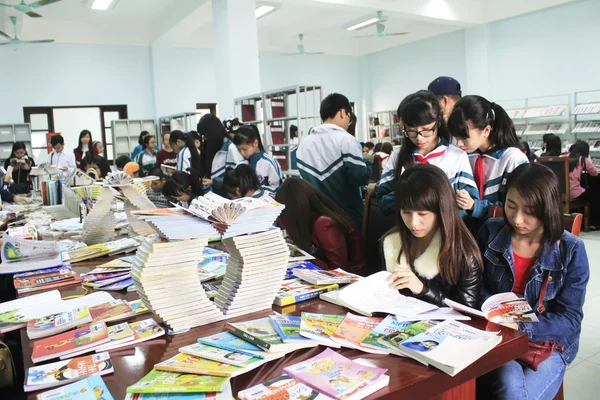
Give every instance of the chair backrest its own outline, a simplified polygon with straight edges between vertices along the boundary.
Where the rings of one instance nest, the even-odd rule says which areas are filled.
[[[580,236],[581,227],[583,218],[583,215],[580,213],[573,213],[571,214],[564,214],[563,223],[564,221],[564,229],[576,236]]]
[[[373,157],[372,170],[370,181],[374,182],[378,182],[381,177],[382,169],[382,161],[379,155],[376,155]]]
[[[494,205],[496,206],[490,206],[488,209],[488,218],[504,217],[504,211],[503,207],[499,205]]]
[[[570,199],[569,170],[569,157],[537,157],[536,162],[540,163],[548,167],[556,174],[559,179],[559,186],[562,198],[565,199]]]

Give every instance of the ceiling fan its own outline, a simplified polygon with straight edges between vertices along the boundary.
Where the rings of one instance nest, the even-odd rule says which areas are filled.
[[[9,40],[10,42],[0,43],[0,45],[17,44],[43,43],[50,43],[54,42],[54,39],[40,40],[20,40],[17,35],[17,28],[16,26],[17,22],[17,18],[11,15],[10,19],[14,27],[14,38],[8,35],[4,32],[0,30],[0,37],[3,37]]]
[[[409,33],[409,32],[386,33],[385,30],[385,26],[383,23],[383,12],[381,11],[377,11],[377,16],[378,20],[376,24],[375,23],[376,29],[376,33],[372,35],[368,35],[354,36],[354,38],[380,37],[395,36],[405,35]]]
[[[323,52],[306,52],[304,48],[303,41],[303,34],[299,34],[298,36],[299,40],[299,44],[297,44],[297,49],[299,50],[295,53],[293,53],[281,54],[284,56],[308,55],[313,55],[326,54]]]
[[[33,3],[27,4],[26,5],[25,0],[21,0],[21,4],[13,5],[0,3],[0,6],[15,8],[16,10],[26,14],[30,17],[37,18],[43,17],[41,15],[33,11],[33,10],[50,4],[55,3],[62,0],[40,0]]]

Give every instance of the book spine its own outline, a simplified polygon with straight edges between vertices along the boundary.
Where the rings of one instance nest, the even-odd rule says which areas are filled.
[[[235,327],[229,324],[226,324],[225,328],[231,333],[236,336],[267,351],[271,348],[271,344],[246,332]]]
[[[324,288],[316,289],[312,291],[295,296],[283,297],[276,297],[274,303],[279,306],[284,306],[316,298],[322,293],[325,293],[334,290],[338,289],[339,286],[337,284]]]

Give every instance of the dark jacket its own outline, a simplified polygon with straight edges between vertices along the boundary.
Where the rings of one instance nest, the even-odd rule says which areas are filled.
[[[96,147],[90,144],[89,150],[84,153],[80,148],[76,148],[73,150],[76,160],[78,167],[83,157],[84,158],[89,155],[93,158],[97,158],[98,156],[98,151]]]
[[[469,265],[465,264],[459,282],[454,285],[447,283],[441,276],[438,269],[439,241],[439,232],[432,241],[428,249],[414,262],[415,266],[413,272],[420,279],[424,286],[423,292],[413,296],[417,298],[439,306],[445,306],[444,301],[446,297],[472,308],[479,308],[480,288],[482,279],[481,268],[476,259],[472,258]],[[385,237],[381,244],[382,265],[390,272],[398,268],[408,268],[405,257],[402,257],[402,263],[398,263],[397,259],[401,248],[400,233],[392,233]],[[402,294],[412,295],[412,292],[403,290]]]
[[[311,261],[324,270],[330,270],[340,268],[348,272],[362,275],[364,271],[365,262],[360,234],[357,229],[353,226],[348,227],[349,232],[352,243],[347,243],[344,234],[335,221],[328,217],[324,216],[314,218],[312,238],[313,247],[310,252],[316,259]],[[349,260],[348,253],[349,246],[352,250],[352,256]]]
[[[566,349],[560,354],[566,363],[573,362],[578,350],[586,288],[589,277],[589,264],[583,240],[564,230],[560,241],[546,247],[533,266],[529,279],[525,287],[524,297],[535,311],[542,283],[546,271],[551,275],[544,301],[545,312],[538,316],[539,323],[518,323],[520,330],[527,333],[530,341],[543,342],[553,338]],[[512,291],[514,283],[514,263],[512,245],[512,232],[510,226],[501,218],[495,218],[487,221],[477,234],[477,242],[482,252],[484,265],[484,275],[482,289],[482,302],[494,294]]]

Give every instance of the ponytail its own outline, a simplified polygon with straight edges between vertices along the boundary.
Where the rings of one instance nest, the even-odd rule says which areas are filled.
[[[204,166],[202,162],[202,155],[204,147],[204,140],[197,131],[191,131],[186,134],[184,138],[185,142],[190,154],[191,160],[191,166],[201,177],[204,176]],[[195,143],[196,139],[200,142],[200,146],[197,149]],[[199,155],[198,149],[200,151]]]
[[[233,170],[228,171],[223,178],[222,188],[229,198],[231,194],[236,193],[236,190],[239,189],[240,197],[244,197],[249,192],[255,192],[261,188],[260,182],[258,178],[255,170],[246,164],[240,164]]]
[[[224,140],[228,138],[227,133],[222,123],[219,118],[212,114],[203,115],[197,125],[197,130],[199,134],[203,139],[202,144],[201,155],[203,166],[203,176],[210,177],[212,173],[212,164],[215,156],[223,146]]]
[[[262,152],[265,152],[262,142],[260,133],[258,129],[255,125],[243,125],[238,128],[235,134],[233,141],[236,146],[245,145],[252,145],[256,139],[258,142],[259,147]]]

